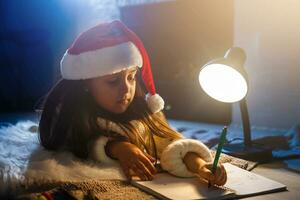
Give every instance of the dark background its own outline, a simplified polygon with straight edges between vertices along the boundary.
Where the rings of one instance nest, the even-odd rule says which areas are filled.
[[[231,119],[231,105],[218,102],[209,97],[202,91],[198,81],[198,75],[200,67],[210,60],[224,55],[225,51],[233,45],[233,0],[219,2],[206,0],[201,1],[191,0],[185,1],[170,1],[158,3],[121,6],[119,10],[121,20],[125,23],[141,37],[149,54],[153,68],[154,78],[158,92],[166,101],[166,114],[170,118],[217,123],[229,123]],[[0,38],[0,111],[7,112],[33,111],[43,99],[47,92],[59,77],[59,62],[63,54],[77,35],[79,7],[64,7],[60,1],[50,1],[29,0],[25,1],[0,1],[0,8],[1,25]]]
[[[233,45],[233,1],[202,1],[187,0],[189,1],[166,2],[158,4],[127,6],[121,8],[121,19],[133,30],[141,37],[148,51],[152,65],[153,72],[158,91],[164,98],[166,102],[166,108],[165,113],[169,117],[188,120],[209,122],[216,123],[229,123],[231,120],[231,105],[219,102],[207,96],[201,88],[198,81],[198,76],[201,66],[212,59],[223,56],[227,49]]]
[[[58,73],[59,59],[63,54],[67,46],[74,37],[74,30],[76,21],[72,20],[75,11],[65,9],[59,1],[48,1],[30,0],[26,1],[16,0],[8,1],[0,1],[0,16],[1,20],[0,43],[0,112],[9,112],[32,111],[53,84],[58,77]]]

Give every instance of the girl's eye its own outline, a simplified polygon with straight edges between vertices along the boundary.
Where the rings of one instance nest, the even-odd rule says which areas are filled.
[[[108,80],[107,83],[113,85],[117,84],[118,83],[118,79],[116,78],[115,78]]]

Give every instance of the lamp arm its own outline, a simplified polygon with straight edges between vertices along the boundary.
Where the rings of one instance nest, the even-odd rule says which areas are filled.
[[[249,117],[247,105],[246,100],[246,98],[244,98],[239,102],[241,114],[243,126],[244,141],[244,145],[247,147],[251,147],[252,144],[251,139],[251,131]]]

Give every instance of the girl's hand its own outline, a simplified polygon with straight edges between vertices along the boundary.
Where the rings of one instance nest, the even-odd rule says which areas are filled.
[[[215,184],[221,186],[225,184],[227,180],[227,174],[225,169],[223,165],[221,164],[218,165],[216,170],[214,174],[213,175],[211,171],[212,165],[212,163],[207,163],[198,169],[198,173],[197,174],[202,178],[206,180],[212,184],[210,185],[214,185]]]
[[[225,169],[223,165],[221,164],[218,165],[216,170],[214,174],[211,173],[212,163],[208,163],[201,158],[195,153],[191,152],[188,152],[183,159],[183,160],[187,167],[189,171],[196,174],[201,178],[207,181],[208,183],[210,180],[211,185],[215,184],[220,186],[225,184],[227,180],[227,174]]]
[[[149,155],[147,155],[140,150],[137,146],[128,142],[117,142],[112,145],[111,149],[111,153],[118,159],[123,170],[126,176],[131,181],[133,173],[132,175],[129,171],[133,171],[140,179],[145,181],[148,180],[152,180],[153,176],[156,172],[156,170],[153,164],[151,163],[155,161],[155,159]]]

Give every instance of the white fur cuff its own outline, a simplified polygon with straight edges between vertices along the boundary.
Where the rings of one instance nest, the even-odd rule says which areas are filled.
[[[177,176],[184,177],[191,177],[195,175],[189,171],[183,161],[184,156],[189,152],[193,152],[198,154],[201,158],[207,162],[211,162],[212,161],[212,157],[210,151],[206,145],[201,142],[197,140],[189,139],[180,139],[173,142],[169,145],[166,148],[162,153],[160,160],[162,168],[172,174]]]
[[[96,161],[103,163],[115,163],[116,161],[107,156],[105,152],[105,146],[109,139],[108,137],[100,136],[94,143],[92,149],[92,158]]]

